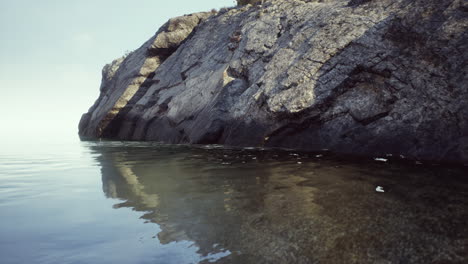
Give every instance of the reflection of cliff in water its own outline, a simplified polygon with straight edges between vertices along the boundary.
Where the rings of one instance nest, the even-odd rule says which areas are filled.
[[[162,244],[184,240],[194,241],[203,255],[229,250],[232,254],[219,260],[219,263],[330,263],[429,263],[439,261],[463,262],[468,260],[468,226],[465,221],[468,217],[468,186],[460,176],[464,172],[456,169],[405,167],[377,164],[365,166],[315,160],[302,156],[302,164],[297,164],[297,157],[282,153],[262,152],[192,149],[179,147],[109,146],[104,145],[91,147],[101,156],[97,158],[102,167],[103,190],[108,197],[123,200],[114,207],[129,207],[144,213],[142,218],[160,225],[162,231],[157,235]],[[376,185],[384,185],[388,191],[383,195],[373,191]]]

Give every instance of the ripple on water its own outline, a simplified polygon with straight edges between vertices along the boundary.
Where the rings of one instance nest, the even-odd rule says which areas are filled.
[[[27,246],[44,253],[43,262],[52,262],[56,259],[71,259],[77,262],[111,263],[112,256],[138,258],[165,263],[395,263],[403,261],[422,263],[441,261],[462,263],[467,260],[468,234],[468,186],[466,168],[420,165],[396,162],[391,156],[384,162],[361,158],[345,159],[327,151],[311,153],[297,151],[248,148],[223,148],[219,146],[171,146],[148,142],[101,142],[84,142],[77,153],[16,156],[0,156],[0,203],[9,226],[0,227],[1,243]],[[18,250],[28,260],[35,259],[35,253]],[[376,193],[376,186],[382,186],[386,193]],[[13,256],[14,248],[6,254]]]

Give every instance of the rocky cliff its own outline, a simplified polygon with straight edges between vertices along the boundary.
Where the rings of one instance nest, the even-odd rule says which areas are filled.
[[[132,53],[104,67],[100,97],[80,121],[79,134],[84,139],[103,138],[125,140],[149,140],[169,143],[218,144],[237,146],[283,147],[310,150],[328,149],[336,152],[363,155],[403,155],[411,158],[463,162],[468,162],[468,2],[461,0],[335,0],[312,1],[290,0],[271,0],[259,5],[250,5],[222,10],[216,13],[199,13],[171,19],[153,37]]]

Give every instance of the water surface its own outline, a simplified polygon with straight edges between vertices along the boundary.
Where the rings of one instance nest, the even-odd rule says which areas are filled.
[[[468,263],[468,175],[467,168],[363,159],[347,160],[324,153],[301,153],[283,150],[225,149],[214,146],[166,146],[153,143],[121,142],[74,142],[67,144],[52,144],[3,150],[0,154],[0,263],[295,263]],[[383,186],[385,193],[375,192],[376,186]]]

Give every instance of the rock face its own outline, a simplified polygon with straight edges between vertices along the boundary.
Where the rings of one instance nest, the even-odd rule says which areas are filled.
[[[326,0],[320,1],[272,0],[260,5],[248,5],[214,13],[201,13],[172,19],[141,47],[124,58],[119,59],[104,67],[100,97],[87,113],[83,115],[79,127],[80,137],[89,139],[102,138],[125,140],[149,140],[169,143],[218,144],[237,146],[283,147],[310,150],[328,149],[336,152],[363,155],[404,155],[411,158],[463,162],[468,162],[468,3],[462,0]]]

